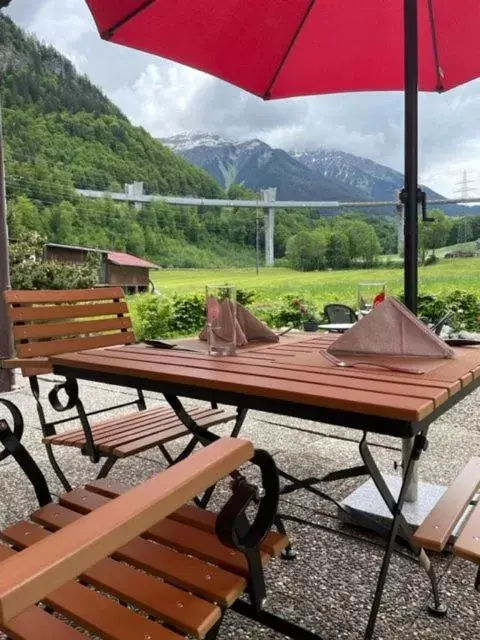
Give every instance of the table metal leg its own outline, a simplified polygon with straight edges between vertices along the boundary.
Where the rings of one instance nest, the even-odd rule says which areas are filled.
[[[176,463],[185,458],[192,453],[197,443],[207,446],[219,438],[217,435],[199,426],[197,422],[190,416],[182,404],[178,397],[171,394],[164,394],[165,398],[175,412],[177,416],[184,425],[192,434],[192,439],[184,450],[172,463]],[[237,437],[239,434],[247,415],[248,409],[237,406],[237,416],[231,433],[231,437]],[[200,508],[205,509],[208,505],[215,489],[216,484],[206,490],[201,498],[195,498],[194,501]]]
[[[388,540],[378,580],[374,599],[371,610],[367,627],[364,638],[370,640],[373,634],[389,566],[397,537],[401,533],[402,537],[416,556],[430,579],[434,601],[429,607],[430,611],[437,616],[442,616],[446,614],[446,607],[439,601],[438,586],[433,568],[427,555],[423,549],[414,543],[410,529],[402,513],[402,508],[404,504],[416,463],[427,444],[426,435],[422,433],[414,438],[404,469],[404,477],[397,502],[394,498],[382,476],[368,447],[365,434],[360,444],[360,453],[379,492],[393,517]]]

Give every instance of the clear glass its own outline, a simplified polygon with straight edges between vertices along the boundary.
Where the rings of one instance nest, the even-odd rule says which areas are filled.
[[[378,304],[386,297],[386,283],[372,282],[367,283],[359,283],[358,288],[358,301],[359,311],[363,314],[369,313],[376,304]]]
[[[208,351],[210,355],[219,356],[228,356],[235,355],[236,351],[236,287],[233,285],[207,285],[206,290],[207,314],[207,337]]]

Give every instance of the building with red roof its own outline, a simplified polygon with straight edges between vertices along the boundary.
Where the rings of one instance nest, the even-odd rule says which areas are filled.
[[[46,260],[56,260],[64,263],[81,264],[85,262],[89,254],[96,253],[101,256],[101,260],[99,280],[99,286],[108,286],[113,285],[122,287],[126,293],[135,293],[148,291],[151,282],[149,273],[150,269],[160,269],[161,267],[149,261],[124,252],[102,250],[75,246],[47,243],[44,248],[44,255]]]

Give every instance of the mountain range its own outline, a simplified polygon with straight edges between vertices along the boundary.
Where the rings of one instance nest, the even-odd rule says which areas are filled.
[[[281,200],[358,202],[393,201],[395,190],[403,187],[403,174],[395,170],[365,158],[341,151],[321,148],[308,151],[285,150],[274,148],[260,140],[254,139],[241,142],[227,140],[219,136],[200,133],[182,133],[160,141],[193,164],[208,171],[225,189],[233,183],[241,184],[255,191],[273,186],[277,186],[277,199]],[[463,209],[455,204],[444,207],[446,212],[453,215],[462,213]],[[441,195],[425,187],[429,199],[442,199]],[[384,212],[392,214],[391,206]]]

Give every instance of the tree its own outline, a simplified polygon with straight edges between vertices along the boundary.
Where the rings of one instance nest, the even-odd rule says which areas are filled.
[[[41,233],[43,229],[42,221],[38,210],[34,203],[26,196],[21,195],[11,202],[8,208],[8,223],[10,236],[14,239],[20,236],[23,231],[26,230],[33,232]]]
[[[52,208],[50,216],[50,227],[53,240],[59,243],[69,243],[75,241],[73,230],[76,212],[72,204],[64,201],[60,204],[53,207]]]
[[[286,252],[286,256],[292,268],[301,271],[310,271],[315,269],[315,244],[311,234],[307,231],[303,231],[292,237],[287,243]]]
[[[325,258],[326,256],[326,263],[329,268],[336,269],[341,269],[348,268],[350,265],[349,240],[346,234],[336,230],[328,235]]]
[[[345,230],[348,240],[350,260],[362,260],[367,266],[371,266],[375,261],[381,251],[381,247],[375,230],[371,225],[361,220],[355,220],[350,222],[346,225]]]
[[[451,228],[453,223],[443,211],[439,210],[434,210],[429,213],[429,217],[435,219],[431,222],[420,221],[419,226],[419,247],[422,263],[425,263],[426,256],[428,251],[432,251],[432,255],[435,255],[435,250],[446,245],[449,237]]]

